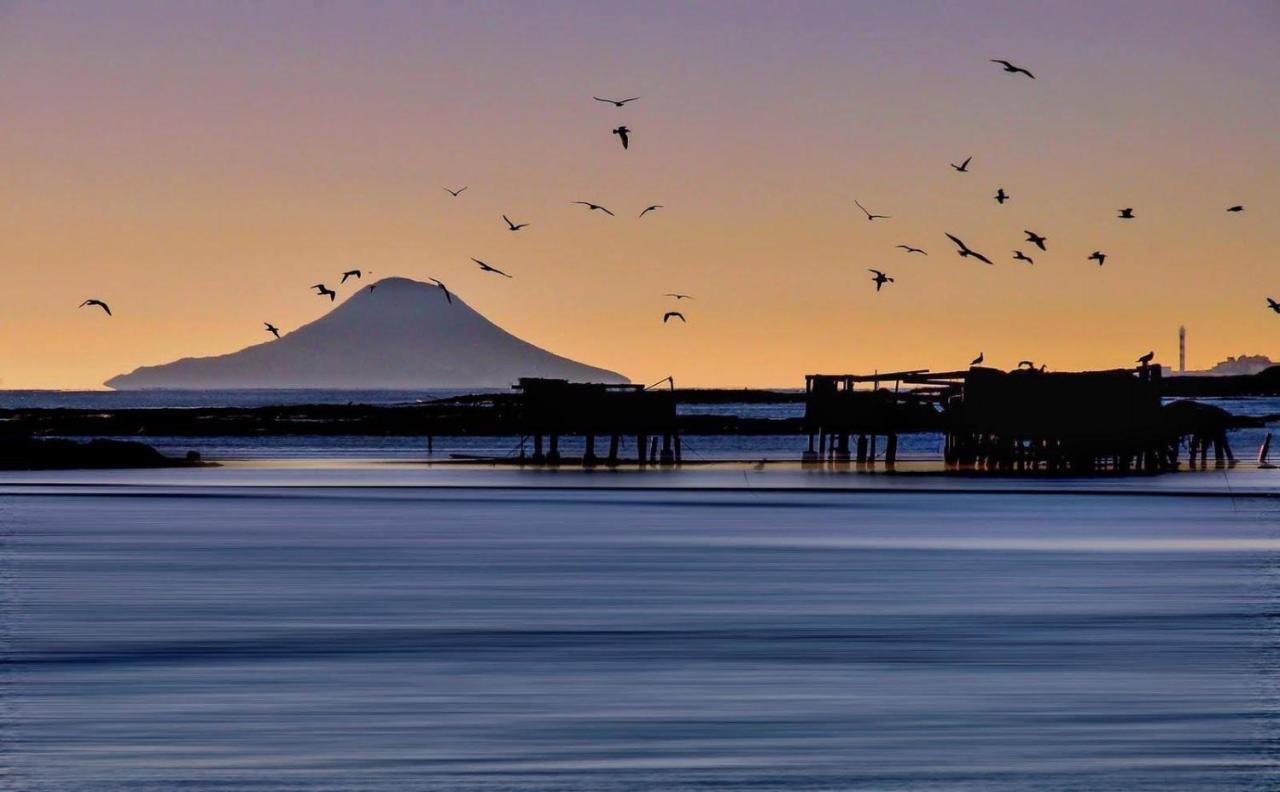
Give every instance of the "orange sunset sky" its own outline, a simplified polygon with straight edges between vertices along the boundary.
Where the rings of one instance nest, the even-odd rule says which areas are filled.
[[[647,382],[672,374],[680,385],[802,386],[805,372],[963,366],[980,351],[1001,367],[1027,357],[1056,369],[1126,365],[1153,347],[1166,366],[1176,364],[1178,324],[1188,326],[1191,368],[1204,368],[1232,353],[1280,354],[1280,319],[1264,302],[1280,295],[1280,10],[1277,2],[869,3],[652,3],[0,2],[0,251],[6,283],[0,300],[0,387],[95,388],[112,375],[180,357],[223,353],[265,340],[264,320],[290,331],[330,310],[307,287],[356,266],[378,276],[438,277],[498,325],[549,350]],[[687,325],[661,324],[668,291],[688,292]],[[952,232],[996,261],[993,267],[958,257],[943,232]],[[1004,57],[1035,72],[1037,80],[1004,73],[987,59]],[[477,271],[473,255],[512,273],[511,281]],[[76,306],[91,295],[109,301],[116,316]],[[1047,254],[1023,242],[1024,227],[1049,237]],[[628,152],[609,131],[622,122],[634,131]],[[897,278],[877,295],[868,266]],[[893,219],[868,224],[853,199]],[[614,219],[569,203],[577,199],[609,206]],[[642,97],[621,110],[592,96]],[[1035,256],[1034,267],[1010,260],[1015,247]],[[509,234],[500,214],[532,225]],[[1085,259],[1096,248],[1109,254],[1102,269]],[[927,258],[894,249],[900,242],[927,249]],[[1116,209],[1132,206],[1138,219],[1119,222]],[[991,199],[998,186],[1013,196],[1003,207]],[[637,220],[638,211],[655,202],[667,208]],[[947,166],[973,155],[969,174]],[[470,187],[453,200],[441,187]]]

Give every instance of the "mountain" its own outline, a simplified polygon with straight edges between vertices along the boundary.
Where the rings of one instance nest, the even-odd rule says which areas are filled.
[[[221,356],[183,359],[162,365],[142,367],[106,381],[108,387],[119,389],[163,388],[184,389],[282,388],[369,389],[402,389],[507,387],[521,377],[542,377],[613,383],[629,382],[621,374],[569,360],[519,339],[489,321],[454,293],[450,304],[437,286],[404,278],[387,278],[376,283],[373,290],[364,287],[324,316],[281,337]]]

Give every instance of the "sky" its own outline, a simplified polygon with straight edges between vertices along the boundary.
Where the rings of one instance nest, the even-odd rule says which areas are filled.
[[[232,351],[264,340],[264,320],[290,331],[331,309],[307,288],[355,267],[379,276],[437,277],[500,326],[551,351],[649,383],[671,374],[680,386],[802,387],[804,374],[962,368],[977,354],[1007,369],[1028,358],[1056,370],[1124,366],[1149,350],[1176,365],[1178,325],[1188,327],[1188,368],[1203,368],[1233,353],[1280,355],[1280,319],[1264,302],[1280,292],[1280,2],[449,2],[0,2],[0,388],[90,388],[138,366]],[[672,291],[695,295],[680,305],[689,323],[661,323]],[[956,256],[947,231],[993,259],[994,267]],[[1036,80],[1004,73],[990,58],[1006,58],[1035,72]],[[76,307],[90,296],[108,301],[116,315]],[[510,280],[478,271],[473,256],[512,273]],[[1048,236],[1047,253],[1029,247],[1023,228]],[[633,145],[624,152],[611,128],[630,126]],[[620,110],[592,96],[642,97]],[[868,267],[896,278],[877,294]],[[571,204],[578,199],[609,206],[615,218]],[[892,218],[868,223],[853,200]],[[532,225],[510,234],[500,214]],[[1095,249],[1108,253],[1103,268],[1085,259]],[[1032,255],[1034,266],[1011,260],[1015,248]],[[1134,207],[1135,221],[1115,219],[1120,207]],[[1001,207],[991,197],[1002,186],[1012,197]],[[928,256],[906,254],[896,244],[924,247]],[[968,174],[948,166],[973,155]],[[441,188],[469,186],[456,200]]]

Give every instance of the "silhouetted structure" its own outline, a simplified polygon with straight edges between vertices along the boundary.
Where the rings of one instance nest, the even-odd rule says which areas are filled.
[[[619,463],[619,446],[623,436],[635,436],[638,464],[678,464],[681,460],[681,443],[676,417],[675,397],[671,391],[646,390],[643,386],[572,382],[560,379],[522,378],[514,388],[519,393],[518,418],[521,437],[533,437],[533,456],[521,459],[536,464],[558,465],[562,460],[558,443],[562,436],[575,435],[585,437],[585,448],[581,462],[585,467],[599,463],[595,442],[597,437],[608,437],[609,444],[604,463],[612,465]]]
[[[896,462],[898,435],[903,433],[939,430],[942,426],[940,414],[935,406],[936,394],[925,388],[903,391],[901,385],[907,382],[918,382],[919,375],[927,374],[926,369],[882,374],[860,375],[852,374],[830,375],[806,375],[806,405],[804,425],[808,443],[803,458],[806,462],[827,459],[846,461],[854,454],[857,462],[865,463],[876,459],[878,437],[885,437],[884,460],[887,465]],[[850,439],[856,437],[856,447],[851,452]],[[869,389],[858,390],[857,385],[870,385]]]

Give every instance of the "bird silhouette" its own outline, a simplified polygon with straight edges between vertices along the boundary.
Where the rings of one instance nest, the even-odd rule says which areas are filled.
[[[619,136],[624,150],[629,148],[629,135],[631,131],[627,126],[620,126],[612,130],[612,133]]]
[[[328,296],[332,303],[336,298],[336,292],[327,288],[323,283],[310,287],[317,290],[317,296]]]
[[[662,205],[652,205],[645,208],[638,216],[642,218],[646,214],[652,211],[654,211],[665,207]]]
[[[907,253],[911,254],[920,253],[918,254],[928,255],[927,252],[922,249],[903,244],[901,244],[896,246],[897,248],[905,250]]]
[[[1244,209],[1243,205],[1235,205],[1230,207],[1225,211],[1235,213],[1242,212]]]
[[[372,284],[368,286],[368,291],[371,292],[375,290],[377,286],[377,284]]]
[[[482,271],[494,273],[505,277],[512,278],[513,276],[478,259],[472,258],[471,260],[477,264]]]
[[[1134,219],[1133,208],[1124,208],[1119,210],[1118,219]]]
[[[268,322],[264,322],[264,326],[266,331],[270,333],[276,338],[280,338],[280,333],[278,328],[272,324]]]
[[[616,216],[610,210],[600,205],[585,201],[574,201],[571,203],[587,206],[591,211],[599,210],[611,216]]]
[[[430,280],[438,286],[438,287],[444,294],[448,303],[452,305],[452,299],[451,294],[443,282],[435,278],[430,278]]]
[[[686,319],[682,313],[674,311],[669,311],[664,314],[663,319],[663,324],[667,323],[672,317],[679,318],[682,322],[687,323]]]
[[[1024,230],[1024,232],[1027,236],[1026,241],[1033,243],[1042,251],[1046,251],[1047,249],[1045,245],[1047,238],[1039,235],[1029,230]]]
[[[970,365],[974,366],[982,364],[984,361],[984,353],[980,352],[980,353],[976,358],[972,360]]]
[[[1106,258],[1106,254],[1100,251],[1095,251],[1087,257],[1087,260],[1096,260],[1099,266],[1103,266]]]
[[[961,257],[973,257],[989,265],[994,264],[990,259],[979,253],[968,248],[962,240],[949,233],[944,234],[955,243],[959,249],[957,252]]]
[[[610,103],[620,108],[626,104],[637,100],[641,97],[635,97],[619,100],[609,98],[593,97],[593,99],[600,102]]]
[[[104,302],[98,299],[88,299],[81,303],[79,307],[94,306],[100,307],[108,316],[113,315],[108,305]]]
[[[1270,298],[1267,298],[1268,307],[1276,313],[1280,314],[1280,302],[1278,302],[1274,299]]]
[[[502,218],[507,224],[510,231],[518,231],[530,225],[529,223],[522,223],[518,224],[514,223],[503,213]]]
[[[345,283],[351,276],[359,280],[362,276],[362,271],[358,269],[354,269],[352,270],[343,272],[340,284]]]
[[[456,190],[445,187],[441,189],[443,189],[454,197],[458,197],[462,192],[469,188],[465,186]]]
[[[1021,73],[1032,79],[1036,78],[1031,72],[1024,68],[1013,65],[1009,61],[1000,59],[990,59],[990,62],[994,62],[1003,65],[1005,71],[1011,73]]]
[[[873,282],[876,284],[876,291],[879,292],[884,284],[894,282],[894,278],[888,276],[884,273],[875,269],[867,269],[874,274]]]
[[[972,154],[959,165],[951,163],[951,167],[958,172],[967,173],[969,164],[972,159]]]
[[[1154,358],[1154,351],[1151,351],[1138,358],[1137,362],[1142,365],[1146,366],[1151,363]]]
[[[876,219],[891,219],[891,217],[872,213],[868,210],[855,199],[855,203],[867,216],[868,221],[873,221]]]
[[[998,188],[996,195],[994,197],[995,200],[1002,205],[1009,199],[1009,195],[1001,188]]]
[[[695,299],[690,295],[679,293],[665,293],[663,296],[671,297],[677,300],[690,299]]]
[[[1015,250],[1013,258],[1016,260],[1025,261],[1030,264],[1034,264],[1033,259],[1027,256],[1020,250]]]
[[[1022,368],[1025,367],[1030,369],[1034,369],[1034,363],[1029,360],[1021,360],[1018,364],[1018,368]]]

